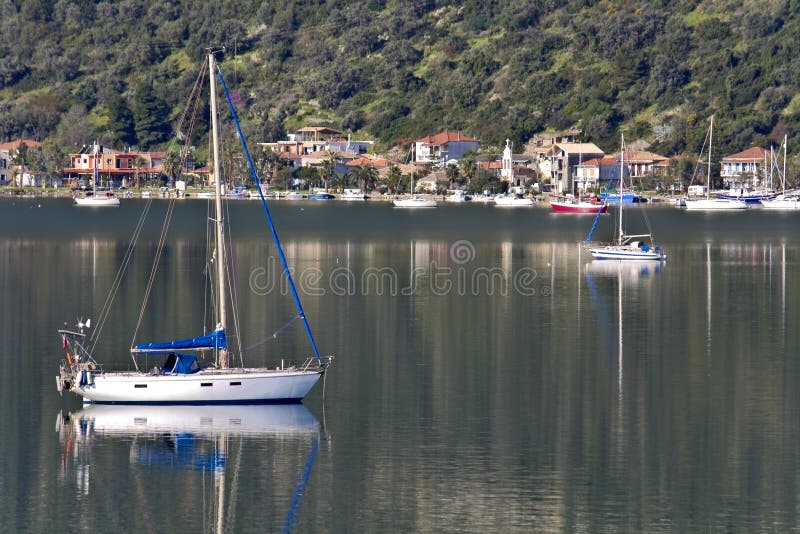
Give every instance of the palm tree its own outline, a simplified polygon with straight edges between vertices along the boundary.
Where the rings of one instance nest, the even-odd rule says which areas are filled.
[[[384,178],[384,182],[390,194],[394,194],[400,192],[402,185],[403,176],[400,168],[396,166],[392,166]]]
[[[476,171],[477,167],[475,158],[475,154],[472,152],[467,152],[464,156],[459,162],[462,172],[466,179],[468,184],[475,178]]]
[[[362,164],[355,167],[351,173],[353,180],[360,185],[362,192],[366,193],[375,189],[379,174],[376,168],[371,165]]]
[[[322,163],[319,169],[319,177],[323,182],[325,191],[328,192],[328,183],[333,177],[335,166],[338,160],[337,153],[333,151],[327,151],[327,158]]]
[[[174,184],[175,180],[181,175],[181,160],[179,155],[175,152],[171,152],[167,153],[162,163],[163,172],[168,178],[170,187]]]
[[[453,163],[451,163],[446,166],[445,171],[445,175],[447,179],[449,188],[452,188],[455,183],[459,180],[460,174],[458,166]]]
[[[137,155],[134,162],[135,168],[135,186],[138,190],[140,187],[140,175],[142,167],[147,163],[145,159],[140,155]]]
[[[332,183],[338,192],[343,193],[348,184],[349,180],[348,179],[348,175],[344,173],[333,173],[332,179]]]

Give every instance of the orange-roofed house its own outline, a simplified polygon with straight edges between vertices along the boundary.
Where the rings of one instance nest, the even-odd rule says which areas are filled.
[[[19,139],[10,142],[0,143],[0,185],[11,183],[14,179],[15,174],[20,177],[28,173],[27,169],[20,168],[13,165],[14,158],[23,145],[29,148],[37,148],[42,144],[31,139]]]
[[[451,160],[459,160],[468,152],[477,152],[479,145],[478,141],[459,132],[446,131],[419,139],[415,141],[415,162],[423,164],[430,163],[437,163],[443,167]]]
[[[765,174],[770,155],[768,150],[758,147],[753,147],[744,151],[721,158],[721,164],[720,175],[725,185],[735,187],[750,183],[754,188],[760,185],[760,180]]]
[[[384,169],[394,165],[394,162],[384,158],[376,157],[360,157],[349,161],[345,164],[349,169],[362,165],[366,165],[374,167],[378,170]]]
[[[22,145],[24,145],[29,148],[37,148],[41,146],[41,143],[36,141],[32,139],[18,139],[10,142],[0,143],[0,151],[8,152],[12,156],[18,152]]]

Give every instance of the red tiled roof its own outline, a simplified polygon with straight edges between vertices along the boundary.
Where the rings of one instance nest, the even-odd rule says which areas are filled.
[[[18,150],[23,143],[29,148],[39,147],[42,144],[32,139],[20,139],[4,143],[0,143],[0,150],[8,151],[11,150]]]
[[[477,142],[477,140],[464,135],[459,132],[446,131],[434,135],[421,138],[418,141],[429,145],[436,146],[451,142]]]
[[[388,166],[393,163],[387,159],[383,158],[371,158],[361,157],[345,163],[349,166],[370,165],[376,167],[383,167]]]
[[[758,147],[753,147],[744,151],[728,156],[722,158],[721,162],[747,161],[763,161],[768,154],[768,150]]]
[[[606,159],[604,158],[593,158],[582,163],[581,166],[598,166],[603,164],[603,159]]]
[[[502,161],[487,161],[485,162],[478,162],[477,165],[478,167],[488,169],[502,169]]]

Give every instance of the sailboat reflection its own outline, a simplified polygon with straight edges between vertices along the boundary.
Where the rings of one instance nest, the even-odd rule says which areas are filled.
[[[644,279],[661,273],[667,262],[649,262],[616,260],[601,260],[587,263],[584,270],[587,274],[604,276],[618,278],[623,278],[628,281]]]
[[[315,416],[302,404],[287,405],[152,406],[132,405],[86,405],[83,409],[67,414],[59,414],[56,427],[62,447],[61,479],[76,481],[79,494],[88,495],[93,478],[101,476],[102,455],[99,450],[109,445],[130,444],[129,460],[132,465],[148,469],[198,472],[213,485],[214,506],[203,514],[204,529],[220,532],[231,530],[233,518],[226,518],[235,507],[234,497],[244,450],[253,447],[263,448],[263,442],[275,442],[284,449],[287,444],[296,445],[307,456],[303,469],[299,468],[302,456],[297,459],[294,494],[283,527],[290,530],[320,445],[321,426]],[[104,480],[96,485],[103,486],[109,482]]]

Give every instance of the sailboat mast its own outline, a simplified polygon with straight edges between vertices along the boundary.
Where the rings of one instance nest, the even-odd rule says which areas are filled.
[[[622,219],[623,213],[623,187],[624,165],[624,134],[621,133],[621,141],[620,164],[619,198],[618,234],[618,245],[622,245],[623,239],[623,223]]]
[[[783,146],[783,161],[782,184],[782,193],[785,193],[786,181],[786,162],[787,146],[787,142],[788,134],[785,134]]]
[[[93,147],[94,159],[93,179],[92,186],[93,197],[97,197],[97,184],[99,177],[99,167],[101,159],[99,152],[99,145],[96,140]]]
[[[711,118],[711,122],[709,132],[709,150],[708,157],[707,180],[706,188],[707,190],[707,201],[710,197],[711,179],[711,158],[713,135],[713,123],[714,117],[712,114]]]
[[[214,51],[210,51],[208,55],[210,83],[209,81],[211,115],[212,121],[213,158],[215,185],[215,214],[216,236],[216,258],[219,314],[219,328],[225,331],[227,324],[227,295],[225,281],[225,264],[226,260],[224,236],[223,217],[221,194],[221,181],[222,177],[220,167],[219,132],[216,93],[215,64]],[[218,355],[218,364],[220,368],[227,368],[227,349],[220,349]]]
[[[412,140],[411,168],[410,181],[411,192],[412,199],[414,195],[414,180],[415,158],[415,144]]]

